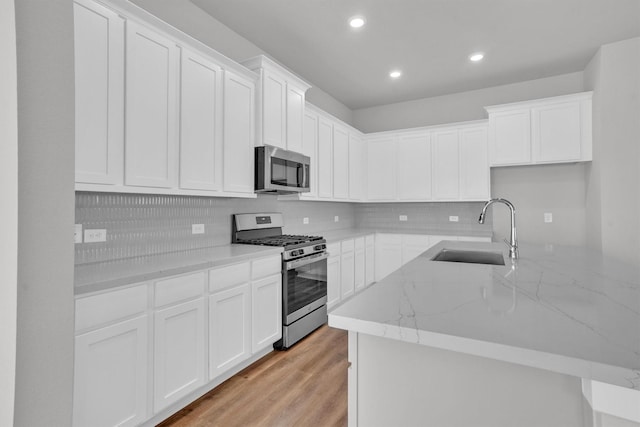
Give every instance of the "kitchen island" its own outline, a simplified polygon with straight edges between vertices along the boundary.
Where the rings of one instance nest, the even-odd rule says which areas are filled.
[[[599,425],[633,425],[640,422],[640,268],[607,259],[584,248],[530,245],[521,245],[519,260],[511,261],[503,244],[444,241],[332,311],[329,316],[329,326],[349,330],[349,425]],[[506,265],[490,265],[432,261],[433,257],[444,248],[502,252]]]

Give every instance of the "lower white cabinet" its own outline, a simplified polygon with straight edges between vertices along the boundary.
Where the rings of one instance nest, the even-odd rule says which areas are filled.
[[[355,293],[355,267],[354,240],[346,240],[341,243],[341,298],[345,299],[351,296]]]
[[[354,278],[355,290],[357,291],[364,288],[367,284],[366,279],[366,256],[365,241],[365,237],[362,237],[355,239],[354,264]]]
[[[194,300],[185,302],[154,312],[154,413],[159,411],[205,384],[206,380],[205,375],[206,365],[205,302],[203,297]]]
[[[251,298],[252,310],[252,351],[255,353],[270,346],[282,337],[282,279],[280,273],[252,282],[252,292]]]
[[[365,237],[365,285],[368,286],[375,282],[375,235],[369,235]]]
[[[147,418],[148,351],[149,347],[148,332],[148,318],[146,314],[89,332],[77,335],[75,339],[75,364],[74,387],[73,426],[136,426]]]
[[[424,252],[430,247],[429,236],[427,235],[402,235],[402,263],[403,265],[414,259],[420,255]]]
[[[327,244],[327,251],[330,255],[327,261],[327,308],[330,309],[341,300],[341,262],[340,243]]]
[[[379,281],[402,266],[402,240],[401,235],[391,234],[376,234],[375,261],[375,277],[376,281]]]
[[[213,379],[235,365],[251,356],[251,289],[248,282],[235,287],[215,293],[209,297],[209,378]]]

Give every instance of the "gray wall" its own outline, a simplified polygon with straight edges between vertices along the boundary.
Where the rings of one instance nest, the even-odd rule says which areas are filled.
[[[151,13],[169,24],[200,41],[233,60],[239,62],[260,54],[270,55],[253,43],[232,30],[219,21],[212,17],[188,0],[130,0],[135,4]],[[308,101],[347,123],[352,124],[352,114],[351,110],[322,90],[314,86],[307,92],[306,97]]]
[[[0,270],[0,385],[0,425],[7,426],[13,425],[15,386],[17,294],[17,256],[18,236],[17,232],[18,218],[18,158],[16,56],[15,17],[14,2],[10,0],[0,2],[0,77],[0,153],[0,196],[3,202],[0,207]]]
[[[590,246],[602,249],[603,253],[634,263],[640,263],[640,41],[640,37],[602,46],[587,68],[585,74],[587,86],[594,91],[594,160],[588,176],[587,204],[588,242]]]
[[[486,119],[485,106],[507,103],[579,92],[583,90],[583,72],[578,72],[569,74],[471,91],[454,94],[356,110],[353,113],[354,126],[364,132],[372,132],[407,128],[481,119]]]
[[[17,357],[15,403],[15,426],[70,426],[72,410],[74,305],[73,292],[73,244],[72,240],[74,207],[74,89],[72,0],[21,0],[15,2],[16,12],[18,89],[19,183]]]

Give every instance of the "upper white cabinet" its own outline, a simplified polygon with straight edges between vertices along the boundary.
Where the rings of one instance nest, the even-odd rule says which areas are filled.
[[[460,187],[459,175],[460,171],[459,156],[458,129],[448,129],[434,132],[432,139],[432,159],[433,181],[433,198],[439,200],[458,200],[460,197],[459,185]]]
[[[240,193],[253,192],[254,186],[254,101],[255,87],[254,82],[239,75],[226,71],[224,81],[224,172],[224,190],[228,192]]]
[[[488,161],[487,127],[485,125],[466,127],[459,131],[459,170],[460,198],[463,200],[485,200],[490,198],[490,171]]]
[[[366,160],[367,156],[366,151],[366,146],[361,137],[357,134],[353,132],[349,132],[349,162],[348,166],[349,174],[349,199],[357,201],[365,199],[365,186],[366,180],[364,175],[366,164]]]
[[[305,94],[310,86],[302,80],[265,56],[261,55],[242,62],[248,68],[260,73],[257,91],[257,134],[256,145],[271,145],[298,152],[303,152],[303,132],[305,112]]]
[[[430,135],[427,131],[413,134],[403,134],[398,139],[398,154],[397,189],[398,199],[402,201],[421,200],[428,200],[432,198],[431,157],[431,148]]]
[[[346,129],[335,124],[333,127],[333,198],[338,199],[345,200],[349,198],[349,137]]]
[[[132,21],[127,21],[126,52],[126,74],[125,185],[171,188],[175,185],[178,131],[177,115],[179,50],[175,42],[164,36]]]
[[[124,129],[124,20],[114,12],[90,1],[78,0],[74,3],[75,90],[76,117],[75,124],[75,182],[101,184],[115,184],[122,181],[122,157]]]
[[[523,102],[486,107],[489,116],[490,166],[500,166],[587,161],[592,160],[592,91],[576,94]]]
[[[396,200],[396,161],[397,149],[396,138],[393,136],[379,138],[367,140],[368,149],[367,164],[367,191],[368,199],[372,201],[381,200]]]
[[[181,78],[180,151],[180,188],[189,189],[218,191],[222,189],[222,172],[223,168],[222,147],[223,138],[222,131],[222,113],[223,73],[222,68],[212,61],[187,49],[182,49],[181,66]]]
[[[318,184],[318,198],[332,198],[333,194],[333,124],[329,120],[320,115],[318,130],[318,154],[317,158]]]

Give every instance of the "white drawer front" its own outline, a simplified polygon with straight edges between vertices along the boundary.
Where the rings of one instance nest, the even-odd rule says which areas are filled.
[[[205,272],[200,272],[176,277],[156,282],[155,287],[155,294],[154,305],[157,307],[175,303],[186,300],[195,298],[203,294],[205,279]]]
[[[147,308],[148,286],[144,284],[120,290],[105,293],[98,295],[75,299],[75,330],[77,331],[95,327],[144,312]]]
[[[235,264],[210,270],[209,273],[209,292],[213,292],[233,286],[249,282],[250,274],[250,262],[242,262],[244,263]]]
[[[371,246],[375,244],[375,235],[367,235],[365,240],[366,244],[366,246]]]
[[[341,249],[343,253],[346,252],[352,252],[354,249],[354,240],[346,240],[341,242]]]
[[[329,254],[330,256],[334,256],[338,255],[338,257],[341,253],[341,245],[338,241],[338,243],[335,243],[327,244],[326,250]]]
[[[365,246],[365,237],[355,238],[354,241],[355,249],[363,249]]]
[[[281,256],[276,256],[257,260],[252,262],[252,279],[257,279],[265,277],[273,274],[280,273],[282,269],[282,265]]]

